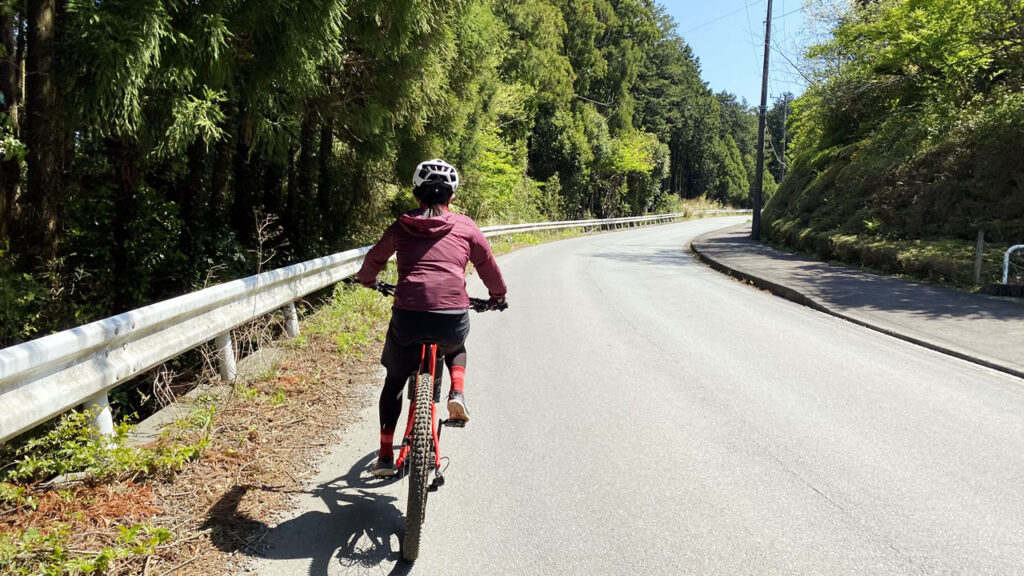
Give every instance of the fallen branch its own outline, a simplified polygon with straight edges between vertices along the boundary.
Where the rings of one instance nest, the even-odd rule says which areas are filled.
[[[199,559],[201,555],[197,555],[177,565],[169,570],[164,572],[159,576],[166,576],[187,565]]]

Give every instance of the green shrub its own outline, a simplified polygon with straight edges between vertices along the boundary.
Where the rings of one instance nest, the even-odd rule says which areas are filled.
[[[95,481],[147,477],[179,471],[186,463],[199,457],[209,442],[209,432],[212,426],[213,405],[205,405],[196,410],[179,428],[202,431],[196,442],[181,443],[176,441],[163,442],[152,448],[137,448],[129,445],[126,438],[132,427],[124,423],[116,426],[113,437],[100,436],[92,425],[93,414],[89,411],[72,411],[61,417],[54,426],[29,438],[16,448],[6,454],[8,462],[0,473],[0,483],[34,483],[65,474],[80,473]],[[0,497],[8,498],[14,493],[9,489],[0,490]]]
[[[70,523],[58,523],[46,529],[29,528],[0,533],[0,572],[7,574],[50,576],[70,576],[107,573],[118,559],[147,556],[153,554],[157,547],[173,540],[173,534],[167,529],[146,524],[118,527],[119,535],[114,545],[106,547],[97,552],[83,552],[70,549],[68,543],[72,535]]]
[[[908,276],[915,279],[969,289],[977,288],[974,282],[975,243],[956,239],[909,240],[887,239],[865,234],[847,234],[819,231],[794,219],[777,219],[765,226],[765,238],[770,242],[824,259],[861,267],[882,273]],[[1001,276],[1002,256],[1007,246],[988,245],[983,256],[981,285],[997,282]]]

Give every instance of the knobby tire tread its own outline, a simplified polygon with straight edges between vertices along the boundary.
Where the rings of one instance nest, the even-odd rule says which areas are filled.
[[[411,449],[409,455],[410,460],[409,473],[409,491],[402,547],[402,557],[411,563],[417,559],[419,552],[422,524],[424,520],[429,485],[428,480],[430,470],[434,462],[431,446],[432,438],[431,405],[433,386],[431,374],[419,374],[416,389],[415,410]]]

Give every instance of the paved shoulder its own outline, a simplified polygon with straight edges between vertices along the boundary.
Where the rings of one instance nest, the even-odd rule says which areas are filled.
[[[1024,301],[972,294],[865,272],[854,268],[829,264],[781,251],[749,239],[749,223],[740,226],[712,232],[693,241],[692,248],[701,258],[713,266],[790,299],[880,331],[939,351],[1019,376],[1024,378],[1024,356],[1020,350],[1020,342],[1024,341]]]

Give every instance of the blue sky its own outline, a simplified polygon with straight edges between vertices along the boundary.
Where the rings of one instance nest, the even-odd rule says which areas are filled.
[[[746,99],[751,106],[759,105],[763,57],[764,27],[767,5],[767,0],[658,0],[677,22],[677,31],[691,47],[700,61],[702,77],[715,92],[726,90]],[[798,95],[804,91],[802,80],[779,53],[784,52],[793,62],[799,63],[801,51],[798,47],[804,23],[803,0],[773,0],[772,44],[777,48],[772,51],[769,78],[769,106],[773,97],[788,91]]]

